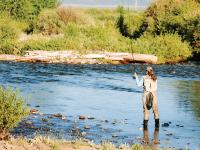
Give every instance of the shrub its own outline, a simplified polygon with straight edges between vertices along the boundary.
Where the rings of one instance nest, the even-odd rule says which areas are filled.
[[[0,138],[3,139],[8,138],[9,134],[9,131],[17,125],[27,114],[28,116],[28,109],[24,106],[22,96],[21,98],[18,94],[19,92],[15,90],[14,92],[10,87],[4,89],[1,85],[0,87],[0,104],[1,102],[0,109]]]
[[[38,17],[36,25],[36,29],[42,33],[46,35],[57,34],[62,33],[64,25],[62,21],[60,19],[58,15],[55,10],[53,11],[50,9],[42,11]]]
[[[19,43],[18,45],[17,41],[19,34],[19,29],[17,28],[18,24],[14,21],[12,21],[12,20],[8,18],[9,19],[5,18],[1,18],[3,19],[0,19],[0,40],[1,38],[0,43],[0,53],[7,54],[20,54],[21,52],[19,47]]]
[[[153,37],[152,35],[145,35],[136,40],[134,40],[133,44],[133,48],[134,52],[138,53],[155,54],[159,59],[159,63],[163,63],[166,62],[171,63],[183,61],[187,60],[187,58],[191,55],[191,51],[189,49],[190,47],[188,43],[186,42],[182,42],[181,38],[179,35],[175,34],[166,34],[162,35]]]
[[[59,4],[59,0],[31,0],[33,1],[27,0],[14,0],[16,1],[10,0],[0,0],[0,12],[2,13],[4,11],[8,13],[10,15],[16,18],[17,19],[24,20],[28,20],[28,21],[32,20],[39,14],[42,9],[47,8],[54,8]]]

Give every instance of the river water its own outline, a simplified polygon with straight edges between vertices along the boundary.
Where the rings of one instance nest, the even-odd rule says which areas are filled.
[[[135,80],[132,79],[131,74],[134,70],[140,75],[144,74],[147,65],[143,64],[125,65],[77,65],[55,64],[41,64],[6,62],[0,62],[0,83],[4,86],[8,85],[15,88],[19,88],[23,97],[29,96],[29,104],[32,109],[39,105],[36,109],[45,114],[41,115],[31,116],[28,119],[35,123],[36,126],[46,126],[45,122],[41,123],[41,118],[48,118],[48,123],[52,123],[51,130],[44,133],[54,135],[61,138],[72,139],[77,137],[70,128],[76,128],[81,132],[87,133],[86,138],[98,143],[102,141],[110,141],[116,144],[126,143],[131,144],[136,143],[140,143],[143,137],[142,124],[143,119],[142,98],[142,88],[136,86]],[[173,147],[184,148],[188,147],[192,149],[196,148],[200,148],[200,64],[188,63],[187,64],[167,65],[153,65],[155,72],[158,76],[158,98],[161,126],[158,134],[160,143],[158,147]],[[151,112],[149,126],[149,136],[150,142],[153,138],[154,130],[154,122],[153,115]],[[54,118],[50,119],[46,116],[59,113],[67,117],[68,121],[64,121]],[[14,133],[22,133],[27,136],[38,134],[45,134],[39,131],[24,132],[18,127]],[[91,120],[87,119],[82,121],[78,117],[79,115],[92,116],[96,119]],[[168,123],[170,127],[162,127],[163,123]],[[91,127],[89,129],[84,129],[85,124]]]

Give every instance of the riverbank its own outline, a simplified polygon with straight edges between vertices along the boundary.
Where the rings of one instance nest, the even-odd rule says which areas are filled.
[[[46,51],[38,50],[36,51],[26,51],[26,54],[22,56],[16,55],[11,55],[1,54],[0,56],[0,60],[3,61],[9,61],[26,62],[30,62],[34,63],[35,62],[52,63],[56,63],[75,64],[126,64],[136,62],[141,62],[145,63],[156,64],[158,59],[157,57],[153,55],[141,54],[136,54],[117,52],[98,52],[82,54],[77,51]]]
[[[87,140],[65,141],[67,140],[54,140],[49,138],[39,137],[33,139],[17,138],[13,138],[13,137],[8,141],[0,141],[0,149],[3,150],[13,150],[11,149],[20,150],[61,150],[65,149],[70,150],[111,150],[119,150],[117,149],[124,150],[141,150],[145,149],[146,150],[151,149],[147,147],[144,148],[140,145],[134,145],[131,147],[126,146],[128,145],[122,145],[117,148],[113,145],[110,143],[106,143],[99,145],[97,145]]]

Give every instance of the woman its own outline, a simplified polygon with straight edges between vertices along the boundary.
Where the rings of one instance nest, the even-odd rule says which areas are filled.
[[[136,78],[136,84],[139,86],[143,86],[144,91],[143,96],[143,107],[144,117],[143,128],[146,129],[147,129],[148,125],[149,115],[149,110],[151,106],[151,104],[148,104],[151,103],[151,98],[152,96],[152,107],[154,115],[155,123],[155,128],[159,128],[159,118],[158,109],[157,92],[157,78],[153,71],[152,67],[147,67],[146,71],[146,75],[142,77],[142,78],[140,81],[136,73],[132,76]],[[150,102],[149,102],[149,98],[150,100]]]

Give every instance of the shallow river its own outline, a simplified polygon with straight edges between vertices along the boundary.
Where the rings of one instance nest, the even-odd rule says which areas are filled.
[[[19,127],[15,129],[14,134],[23,134],[29,137],[39,134],[54,136],[59,138],[74,139],[84,132],[84,138],[92,140],[97,143],[104,141],[111,141],[117,145],[123,143],[131,144],[136,143],[141,143],[143,137],[142,124],[143,119],[142,100],[142,88],[136,86],[135,80],[132,79],[131,74],[134,71],[141,75],[145,73],[146,64],[122,65],[76,65],[54,64],[40,64],[5,62],[0,62],[0,83],[4,86],[8,85],[12,87],[16,87],[20,89],[23,97],[29,97],[29,107],[38,109],[44,115],[32,115],[26,120],[30,120],[38,127],[49,127],[49,129],[37,130],[21,129],[24,127]],[[158,96],[161,125],[160,129],[158,133],[160,142],[159,147],[174,147],[183,148],[190,147],[191,149],[200,148],[200,64],[188,63],[189,64],[166,65],[158,65],[152,66],[158,76]],[[154,137],[154,122],[153,115],[151,112],[149,126],[149,140],[151,141]],[[60,113],[67,118],[67,122],[57,118],[48,118],[48,116],[56,113]],[[79,115],[92,116],[96,119],[79,120]],[[168,123],[169,127],[163,127],[163,123]],[[91,129],[83,129],[87,125]],[[42,118],[48,119],[42,122]]]

